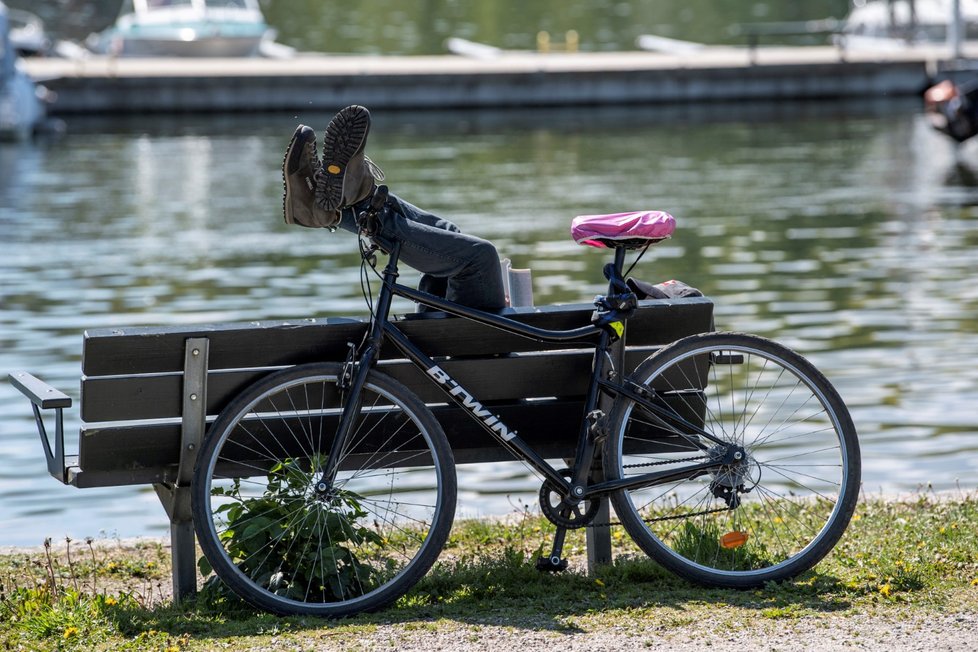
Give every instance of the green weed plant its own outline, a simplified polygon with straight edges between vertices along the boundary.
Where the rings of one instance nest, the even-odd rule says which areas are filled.
[[[319,499],[309,493],[318,469],[316,461],[289,460],[277,464],[269,471],[266,484],[260,496],[248,497],[242,495],[240,479],[234,479],[229,487],[214,487],[212,495],[224,500],[213,512],[225,521],[220,533],[222,544],[231,561],[244,574],[276,595],[306,601],[317,599],[327,602],[361,595],[376,585],[379,573],[376,569],[360,560],[350,547],[381,546],[385,543],[379,534],[362,524],[368,514],[361,504],[362,498],[352,492],[338,491],[328,499]],[[204,585],[205,594],[225,592],[207,559],[201,555],[197,566],[204,577],[211,576]]]

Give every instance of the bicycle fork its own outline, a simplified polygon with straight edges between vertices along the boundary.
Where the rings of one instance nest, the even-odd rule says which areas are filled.
[[[327,496],[332,490],[339,467],[356,417],[360,413],[361,392],[376,355],[376,348],[369,343],[361,356],[343,366],[344,370],[337,383],[345,383],[349,365],[353,365],[353,373],[345,390],[347,394],[344,404],[343,411],[332,446],[327,457],[319,469],[320,476],[315,485],[315,492],[321,496]]]
[[[393,296],[391,288],[397,277],[397,263],[400,243],[394,243],[388,263],[383,275],[383,283],[376,309],[373,313],[368,333],[362,345],[362,351],[353,350],[343,367],[343,371],[338,381],[341,391],[347,392],[340,421],[337,428],[336,435],[327,457],[320,467],[320,476],[315,485],[315,491],[321,496],[327,496],[332,490],[342,457],[350,438],[355,421],[360,412],[362,390],[366,382],[367,376],[378,358],[383,338],[383,324],[390,310]]]

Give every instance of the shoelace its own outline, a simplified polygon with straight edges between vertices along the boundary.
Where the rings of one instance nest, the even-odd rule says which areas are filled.
[[[305,142],[305,155],[308,159],[314,175],[319,173],[320,167],[317,152],[317,146],[315,140]]]

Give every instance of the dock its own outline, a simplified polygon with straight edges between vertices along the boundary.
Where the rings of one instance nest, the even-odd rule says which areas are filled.
[[[137,59],[96,57],[74,60],[49,58],[24,60],[29,73],[57,95],[54,114],[81,114],[330,110],[355,102],[379,109],[427,109],[602,105],[643,105],[729,101],[819,100],[919,95],[949,59],[947,46],[918,47],[886,52],[843,51],[836,47],[771,47],[754,49],[708,46],[692,51],[666,54],[646,51],[569,53],[502,52],[497,56],[475,58],[455,55],[421,56],[357,56],[302,54],[286,59]]]

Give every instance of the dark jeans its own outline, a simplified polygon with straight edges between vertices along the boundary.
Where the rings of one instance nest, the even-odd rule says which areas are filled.
[[[401,241],[400,261],[423,273],[419,286],[420,290],[472,307],[489,311],[497,311],[505,307],[505,302],[499,258],[494,245],[486,240],[462,233],[456,225],[417,207],[391,194],[380,221],[378,238]],[[354,216],[363,210],[369,199],[343,210],[340,228],[354,233],[358,232]]]

